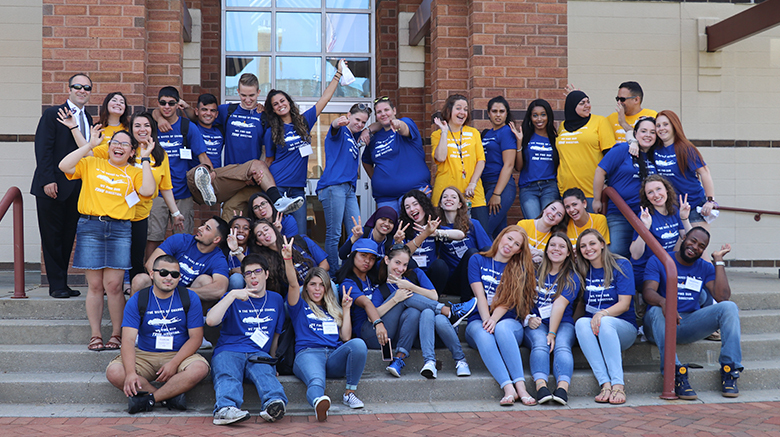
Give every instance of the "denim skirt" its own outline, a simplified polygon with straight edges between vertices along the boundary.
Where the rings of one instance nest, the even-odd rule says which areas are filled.
[[[90,270],[98,270],[106,268],[121,270],[127,270],[131,268],[130,248],[131,244],[131,222],[127,220],[117,220],[105,217],[99,217],[82,215],[78,220],[76,245],[73,263],[74,268]]]

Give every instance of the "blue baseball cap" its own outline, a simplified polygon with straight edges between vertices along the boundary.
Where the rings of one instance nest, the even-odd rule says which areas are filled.
[[[377,243],[371,239],[367,238],[361,238],[354,243],[352,247],[352,251],[356,252],[369,253],[379,257]]]

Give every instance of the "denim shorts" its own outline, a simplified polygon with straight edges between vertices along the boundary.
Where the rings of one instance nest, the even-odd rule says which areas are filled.
[[[99,219],[93,216],[82,215],[78,220],[76,245],[73,263],[74,268],[90,270],[98,270],[106,268],[121,270],[127,270],[131,268],[130,248],[131,244],[131,222],[127,220]]]

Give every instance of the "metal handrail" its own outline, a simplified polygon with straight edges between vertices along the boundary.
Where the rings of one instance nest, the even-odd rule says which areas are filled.
[[[0,220],[4,218],[10,206],[13,204],[13,224],[14,246],[14,294],[12,298],[27,298],[25,291],[24,260],[24,237],[23,202],[22,193],[18,187],[12,185],[0,201]]]
[[[780,216],[780,211],[773,211],[753,209],[733,207],[723,206],[718,205],[715,209],[726,211],[739,212],[743,212],[755,214],[753,219],[758,222],[761,218],[762,214],[772,215],[776,215]]]
[[[663,391],[660,397],[667,400],[677,399],[674,389],[677,323],[677,270],[675,262],[670,255],[644,225],[614,188],[608,187],[602,191],[602,199],[603,211],[606,211],[609,199],[613,202],[632,227],[645,242],[647,247],[656,255],[665,267],[667,274],[666,284],[665,319],[665,330]]]

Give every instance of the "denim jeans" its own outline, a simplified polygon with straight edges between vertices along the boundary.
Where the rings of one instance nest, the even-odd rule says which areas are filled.
[[[298,228],[298,235],[307,235],[307,204],[305,190],[303,187],[282,187],[278,186],[277,188],[281,195],[286,195],[290,198],[298,197],[302,197],[303,201],[303,205],[297,210],[290,215],[296,220]]]
[[[550,351],[547,342],[547,334],[549,330],[549,326],[543,323],[536,330],[525,326],[525,334],[524,343],[530,350],[530,364],[533,381],[540,380],[547,381],[550,373]],[[555,338],[553,374],[557,382],[571,382],[574,361],[571,349],[575,338],[574,325],[566,322],[560,322]]]
[[[742,354],[740,342],[741,338],[739,311],[737,305],[730,301],[724,301],[689,313],[679,313],[682,319],[677,327],[677,344],[685,344],[694,342],[705,338],[717,329],[721,329],[721,351],[719,359],[720,364],[728,364],[740,369]],[[644,331],[649,341],[657,345],[661,356],[661,368],[663,372],[665,331],[665,317],[660,306],[652,306],[647,309],[644,319]],[[675,357],[676,364],[680,364],[679,360]]]
[[[401,352],[407,357],[418,334],[420,311],[414,308],[409,308],[401,304],[397,304],[381,317],[388,336],[392,341],[392,345],[396,352]],[[366,320],[361,327],[361,337],[365,342],[368,348],[373,349],[380,349],[381,346],[378,341],[371,321]]]
[[[243,381],[247,379],[252,381],[256,387],[264,410],[271,401],[282,400],[286,405],[288,401],[281,384],[277,378],[275,367],[267,364],[253,363],[249,362],[248,358],[253,355],[260,355],[270,358],[265,352],[249,353],[244,353],[229,351],[222,351],[212,358],[212,377],[216,397],[215,412],[224,407],[232,406],[240,409],[243,402]]]
[[[336,348],[308,348],[297,352],[293,367],[293,372],[307,387],[306,397],[311,406],[314,406],[314,400],[325,394],[326,377],[346,377],[346,390],[356,390],[365,366],[367,354],[366,344],[360,339],[352,339]]]
[[[227,290],[228,292],[234,289],[243,289],[246,285],[244,277],[241,273],[234,273],[230,274],[229,281],[229,285]]]
[[[610,235],[610,242],[609,247],[610,251],[614,253],[630,259],[630,246],[632,241],[634,230],[625,217],[621,214],[610,214],[606,216]],[[650,250],[648,247],[646,250]]]
[[[433,310],[429,308],[422,311],[420,316],[419,325],[419,330],[420,344],[424,361],[436,361],[435,348],[435,339],[437,333],[444,344],[450,351],[455,362],[459,361],[465,358],[456,330],[452,326],[448,318],[441,314],[435,314]]]
[[[594,335],[591,326],[591,317],[584,316],[577,320],[575,324],[576,335],[581,348],[600,386],[607,383],[623,385],[622,351],[627,349],[636,341],[637,330],[631,323],[619,318],[608,316],[602,317],[598,336]]]
[[[533,182],[523,187],[519,187],[519,199],[524,219],[536,219],[541,213],[543,208],[552,201],[560,199],[560,195],[556,179]]]
[[[471,348],[477,348],[484,363],[491,374],[502,388],[508,384],[513,384],[524,380],[522,361],[519,347],[523,339],[523,328],[522,323],[515,319],[504,319],[497,323],[493,334],[488,333],[483,327],[481,320],[476,320],[469,323],[466,328],[466,339]]]
[[[507,226],[507,217],[509,210],[513,203],[517,192],[517,187],[512,176],[510,178],[500,196],[501,200],[501,206],[498,214],[489,214],[488,225],[485,229],[487,233],[491,238],[495,239],[502,229]],[[497,181],[488,182],[483,179],[483,186],[487,202],[489,202],[496,187]]]
[[[350,182],[329,186],[321,190],[317,193],[319,199],[323,207],[326,228],[325,245],[325,251],[328,255],[327,259],[330,266],[331,271],[334,272],[338,270],[340,262],[338,254],[338,245],[342,231],[342,222],[346,230],[350,230],[352,226],[352,216],[357,220],[360,215],[360,212],[354,188]]]
[[[488,226],[489,221],[488,206],[481,206],[479,207],[472,207],[470,210],[470,217],[475,220],[479,222],[482,227],[486,230]]]

